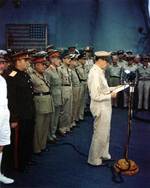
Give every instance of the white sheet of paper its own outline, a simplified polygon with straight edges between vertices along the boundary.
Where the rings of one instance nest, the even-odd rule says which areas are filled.
[[[117,93],[123,90],[124,90],[130,86],[127,84],[125,85],[121,85],[117,87],[115,87],[117,88],[112,91],[116,93]]]

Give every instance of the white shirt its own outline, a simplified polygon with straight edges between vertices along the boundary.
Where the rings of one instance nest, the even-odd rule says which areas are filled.
[[[91,99],[91,101],[90,108],[93,115],[93,116],[97,116],[100,115],[101,110],[106,110],[111,111],[111,93],[110,95],[111,90],[108,85],[105,76],[105,72],[95,64],[94,64],[89,73],[88,80],[88,84],[89,92]]]
[[[7,87],[5,79],[0,75],[0,108],[4,108],[7,107],[8,102],[7,97]]]

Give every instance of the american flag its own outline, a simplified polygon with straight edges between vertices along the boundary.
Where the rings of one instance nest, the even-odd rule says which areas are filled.
[[[46,48],[47,44],[47,24],[6,24],[6,32],[7,48],[14,49],[28,49],[33,48],[42,49]]]

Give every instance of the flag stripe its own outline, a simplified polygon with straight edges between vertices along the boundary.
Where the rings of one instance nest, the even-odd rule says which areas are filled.
[[[45,24],[7,24],[6,27],[7,44],[7,48],[11,48],[16,49],[25,47],[26,48],[36,47],[37,48],[45,48],[47,44],[47,25]]]

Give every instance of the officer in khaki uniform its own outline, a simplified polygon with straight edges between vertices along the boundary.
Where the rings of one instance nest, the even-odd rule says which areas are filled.
[[[94,55],[93,48],[89,46],[87,46],[84,50],[85,55],[86,59],[85,68],[87,71],[87,73],[88,75],[90,70],[94,64]],[[90,110],[90,98],[88,89],[87,88],[86,97],[85,112],[89,112]]]
[[[86,61],[85,66],[88,72],[89,74],[89,72],[92,67],[94,63],[93,53],[93,49],[91,47],[87,46],[84,50],[85,55],[86,59]]]
[[[61,66],[59,68],[58,66],[58,71],[59,71],[62,82],[62,108],[60,116],[60,120],[59,129],[60,132],[63,136],[66,132],[70,132],[70,130],[72,127],[71,123],[72,115],[72,90],[71,73],[71,69],[69,67],[70,62],[71,58],[68,53],[64,53],[63,56],[63,62]]]
[[[72,125],[73,127],[76,126],[76,121],[79,121],[78,110],[79,110],[80,102],[79,98],[80,94],[80,88],[81,84],[77,73],[75,68],[78,66],[76,56],[74,53],[72,56],[72,58],[70,62],[70,69],[72,70],[71,72],[72,88],[73,93],[72,108]]]
[[[35,121],[34,143],[34,153],[40,153],[41,151],[46,149],[47,138],[49,130],[50,121],[51,121],[52,112],[54,112],[54,106],[49,85],[44,75],[44,72],[46,68],[45,63],[46,63],[46,59],[44,57],[40,56],[36,55],[38,56],[35,56],[32,62],[34,67],[34,71],[33,72],[30,76],[33,84],[34,92],[34,101],[36,110]]]
[[[88,72],[85,66],[85,55],[82,53],[78,58],[79,65],[76,67],[76,71],[78,75],[79,79],[81,83],[80,94],[80,100],[79,115],[79,119],[82,120],[84,119],[84,113],[86,101],[87,86],[87,82]]]
[[[111,53],[112,63],[108,68],[106,71],[107,71],[108,84],[111,88],[112,87],[119,85],[121,80],[121,74],[122,68],[119,64],[118,66],[118,58],[116,54],[114,52],[112,55]],[[118,97],[112,99],[112,105],[116,107],[117,107],[117,98]]]
[[[127,76],[126,71],[129,71],[135,73],[136,77],[135,78],[135,84],[137,81],[137,68],[134,64],[134,57],[135,56],[131,55],[127,57],[128,62],[129,63],[122,68],[121,77],[121,82],[122,84],[125,80],[125,82],[128,81],[123,79],[125,78],[126,80],[126,74]],[[124,104],[123,105],[125,109],[128,105],[128,90],[125,90],[123,94],[124,94],[123,98],[124,96]]]
[[[150,88],[150,66],[148,66],[148,58],[145,57],[143,61],[143,65],[139,67],[138,67],[137,71],[138,75],[138,109],[140,109],[145,108],[143,109],[148,110],[149,106],[149,102]],[[144,105],[143,102],[143,94],[144,96]]]
[[[124,58],[125,54],[124,56],[124,51],[123,50],[119,50],[118,52],[117,50],[118,59],[119,57],[118,64],[119,65],[122,67],[126,66],[128,63]]]
[[[48,60],[50,61],[50,65],[49,66],[46,70],[45,74],[49,82],[51,87],[52,95],[54,103],[55,111],[52,115],[52,121],[50,125],[50,129],[48,137],[49,142],[51,143],[55,143],[57,139],[55,134],[57,129],[58,129],[58,126],[60,114],[62,103],[62,83],[59,72],[58,71],[58,67],[59,67],[61,62],[60,57],[60,53],[57,51],[55,50],[49,53],[49,55]]]

